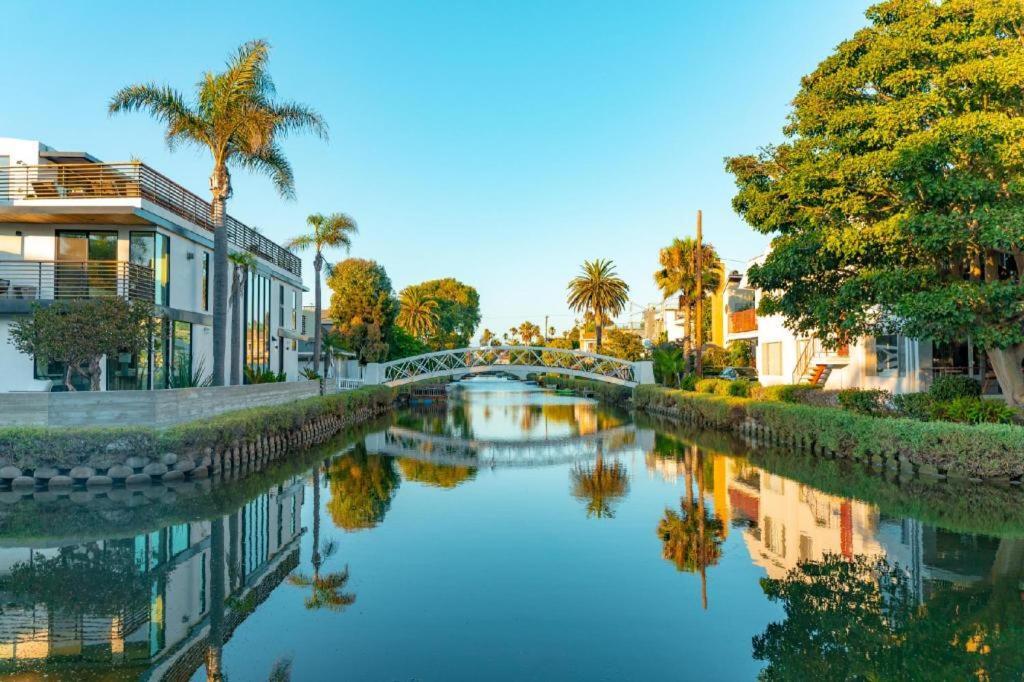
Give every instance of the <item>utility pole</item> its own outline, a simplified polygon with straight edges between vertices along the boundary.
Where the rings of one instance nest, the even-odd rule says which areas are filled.
[[[544,321],[543,338],[546,346],[549,339],[548,334],[548,315],[544,315]]]
[[[703,378],[703,364],[702,359],[703,347],[703,279],[702,275],[703,259],[702,230],[702,210],[697,210],[696,237],[696,299],[695,314],[696,318],[695,331],[696,344],[695,371],[698,380]]]

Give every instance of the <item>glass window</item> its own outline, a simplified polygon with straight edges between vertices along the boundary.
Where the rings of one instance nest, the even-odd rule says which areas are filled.
[[[203,253],[201,288],[202,311],[210,311],[210,280],[209,276],[210,270],[210,255],[207,251]]]
[[[170,377],[168,369],[169,345],[168,331],[169,321],[164,318],[155,318],[151,371],[153,378],[152,389],[162,389],[168,386]]]
[[[180,321],[174,321],[172,331],[172,345],[171,368],[173,381],[184,380],[191,377],[192,367],[191,356],[192,334],[192,327],[191,323]]]
[[[279,326],[284,328],[285,324],[285,292],[283,284],[279,284]]]
[[[898,336],[894,334],[876,336],[875,341],[876,371],[878,375],[889,375],[898,373],[899,367]]]
[[[291,330],[298,330],[298,323],[297,319],[301,307],[300,292],[296,290],[297,291],[293,291],[293,302],[291,316]]]
[[[55,266],[55,297],[60,298],[95,297],[117,295],[117,280],[116,267],[104,264],[117,260],[117,233],[112,231],[71,231],[57,231],[57,260],[62,262]]]
[[[67,390],[65,384],[65,376],[66,362],[50,362],[44,365],[40,362],[38,358],[34,356],[34,378],[40,380],[51,380],[53,384],[51,390],[55,392],[62,392]],[[76,372],[71,375],[71,382],[75,389],[81,391],[87,391],[91,389],[89,377],[81,373]],[[83,362],[82,369],[87,368]]]
[[[269,278],[250,271],[247,279],[245,308],[247,317],[246,342],[246,364],[255,371],[265,371],[270,369],[271,317],[272,295],[272,283]]]
[[[190,542],[190,527],[188,523],[184,523],[170,527],[170,556],[174,557],[188,549]]]
[[[130,249],[129,258],[132,263],[152,269],[154,273],[155,286],[154,293],[154,304],[166,306],[170,305],[169,296],[169,262],[170,240],[168,236],[150,232],[137,232],[133,231],[130,235]]]

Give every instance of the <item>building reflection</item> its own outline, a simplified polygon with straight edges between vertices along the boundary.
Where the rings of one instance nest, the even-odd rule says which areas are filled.
[[[84,543],[60,542],[45,546],[0,548],[0,671],[12,673],[29,667],[35,672],[56,671],[70,679],[84,677],[88,671],[118,669],[128,676],[148,670],[151,679],[188,679],[207,660],[212,630],[221,643],[297,565],[303,488],[302,478],[293,478],[255,497],[228,516],[172,525],[142,535]]]

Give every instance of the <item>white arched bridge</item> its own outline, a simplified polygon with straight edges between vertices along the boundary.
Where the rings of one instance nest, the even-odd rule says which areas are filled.
[[[397,386],[432,378],[457,377],[479,373],[502,371],[519,375],[551,373],[600,381],[629,387],[654,383],[653,367],[651,361],[633,361],[576,350],[526,346],[488,346],[439,351],[382,363],[372,363],[365,366],[364,383]]]

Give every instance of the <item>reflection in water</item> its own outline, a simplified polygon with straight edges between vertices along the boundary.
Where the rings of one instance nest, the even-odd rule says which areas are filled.
[[[218,485],[190,499],[200,507],[141,506],[141,496],[99,500],[81,537],[59,538],[51,527],[27,525],[44,507],[0,506],[0,671],[62,679],[232,680],[299,679],[798,679],[1019,679],[1024,671],[1024,530],[1017,491],[1001,490],[1002,514],[968,514],[957,488],[901,482],[818,465],[805,477],[791,452],[769,458],[733,438],[644,423],[587,401],[480,381],[445,408],[401,412],[372,432],[270,479]],[[617,647],[593,647],[607,633],[608,615],[630,625],[616,631]],[[70,499],[46,519],[74,521]],[[615,603],[593,598],[614,581]],[[908,509],[904,491],[913,489],[918,510]],[[982,522],[990,535],[965,533]],[[303,501],[310,533],[302,538]],[[37,539],[21,529],[42,528]]]
[[[593,465],[578,463],[574,465],[571,473],[572,493],[576,498],[586,502],[587,517],[614,518],[614,504],[629,492],[629,479],[627,469],[617,460],[606,464],[603,455],[603,445],[600,439],[597,443],[597,456]]]
[[[385,456],[368,454],[364,443],[357,443],[350,452],[336,458],[329,463],[326,476],[329,483],[331,498],[327,506],[335,525],[348,531],[355,531],[372,528],[383,520],[389,508],[400,482],[393,459]]]
[[[668,508],[657,527],[657,533],[663,544],[663,557],[673,562],[679,571],[699,572],[701,577],[702,608],[707,609],[706,569],[719,561],[725,536],[725,526],[721,519],[709,513],[705,503],[705,464],[703,454],[695,445],[691,445],[682,456],[685,475],[685,497],[680,499],[680,513]],[[695,496],[693,491],[694,471],[696,471],[697,491]]]

